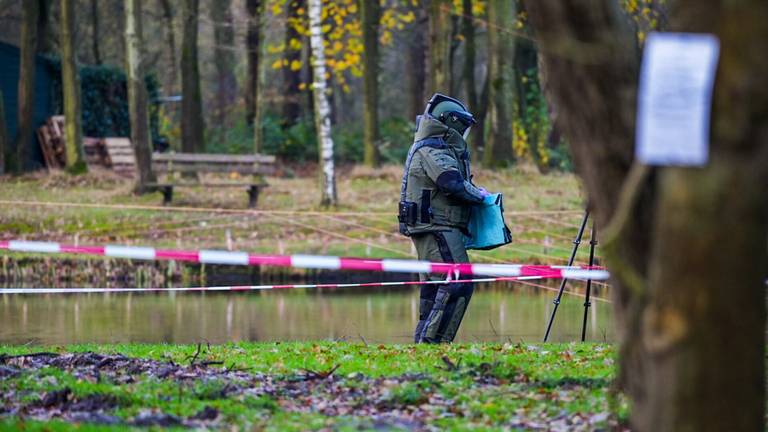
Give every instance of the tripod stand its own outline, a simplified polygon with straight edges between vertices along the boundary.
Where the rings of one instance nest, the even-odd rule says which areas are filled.
[[[589,218],[589,210],[586,209],[578,232],[573,241],[573,248],[568,262],[568,266],[572,266],[584,233],[585,228]],[[560,285],[557,295],[553,302],[554,306],[546,330],[543,342],[547,342],[562,296],[568,279],[563,278]],[[588,311],[591,304],[590,300],[591,284],[591,279],[587,279],[584,307],[584,311],[581,338],[581,342],[585,341]],[[597,244],[595,223],[593,219],[590,240],[590,246],[589,267],[594,266],[594,251]]]

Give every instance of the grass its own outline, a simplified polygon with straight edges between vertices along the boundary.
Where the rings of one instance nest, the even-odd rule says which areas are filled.
[[[188,249],[207,248],[245,250],[260,253],[311,253],[369,257],[412,257],[413,253],[409,239],[398,234],[395,210],[399,195],[401,167],[388,166],[377,170],[358,168],[340,170],[338,182],[340,205],[331,211],[360,213],[356,215],[320,214],[296,214],[292,215],[252,214],[245,212],[246,196],[244,190],[229,188],[206,190],[199,188],[182,188],[175,192],[174,204],[166,210],[129,210],[109,208],[46,207],[6,205],[0,215],[1,238],[20,238],[93,244],[136,244]],[[513,231],[514,243],[506,247],[472,255],[474,261],[562,263],[569,255],[571,239],[576,232],[583,200],[578,181],[573,174],[557,173],[542,176],[526,166],[496,171],[477,170],[475,183],[504,194],[508,222]],[[132,182],[104,173],[96,173],[78,177],[57,173],[49,175],[36,174],[17,178],[0,176],[0,200],[55,202],[114,205],[118,204],[159,206],[161,193],[138,196],[132,194]],[[318,206],[316,176],[293,178],[268,178],[270,185],[261,196],[258,209],[269,211],[325,211]],[[172,211],[180,207],[215,208],[244,211],[243,213],[223,214],[210,211],[190,212]],[[540,211],[567,210],[572,213],[544,215],[515,214],[532,210]],[[586,262],[587,253],[585,247],[577,260]]]
[[[0,396],[8,406],[27,407],[28,419],[12,415],[0,420],[0,429],[23,427],[28,430],[68,430],[76,420],[74,406],[85,401],[100,401],[103,405],[96,410],[119,422],[112,426],[79,425],[78,430],[120,430],[136,423],[143,415],[156,419],[168,414],[186,426],[252,428],[266,430],[355,430],[377,428],[392,430],[433,428],[455,430],[525,429],[538,426],[584,430],[613,427],[625,423],[627,408],[623,398],[612,395],[609,385],[614,375],[614,348],[607,344],[463,344],[432,346],[396,345],[372,345],[344,342],[241,343],[199,347],[192,345],[77,345],[44,348],[60,354],[93,352],[108,355],[120,354],[153,362],[154,368],[179,364],[179,375],[163,378],[151,366],[131,375],[131,380],[126,382],[124,370],[101,369],[98,375],[83,365],[26,367],[7,359],[3,361],[22,373],[0,381]],[[42,401],[66,390],[67,401],[50,421],[41,421],[39,407]],[[0,357],[40,351],[40,347],[0,346]],[[217,412],[215,420],[195,421],[206,409]],[[203,361],[224,363],[220,366],[199,367]]]

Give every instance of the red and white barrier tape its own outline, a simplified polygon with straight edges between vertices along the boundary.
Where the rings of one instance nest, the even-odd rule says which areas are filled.
[[[310,289],[314,288],[323,289],[365,287],[383,287],[404,286],[435,285],[451,283],[482,283],[504,281],[515,281],[548,279],[546,276],[523,276],[519,277],[505,277],[483,278],[436,281],[431,280],[423,281],[402,281],[355,283],[342,283],[298,284],[238,286],[190,287],[150,288],[134,288],[130,287],[120,288],[6,288],[0,289],[0,295],[5,294],[58,294],[93,293],[150,292],[188,292],[211,291],[250,291],[296,289]]]
[[[610,276],[607,271],[599,267],[575,266],[499,264],[442,263],[414,260],[345,258],[333,256],[303,255],[263,255],[217,250],[201,250],[197,251],[162,249],[143,247],[110,245],[102,246],[79,246],[48,242],[10,240],[0,242],[0,249],[20,252],[89,255],[128,259],[151,260],[172,260],[211,264],[255,266],[257,265],[313,269],[372,271],[411,273],[431,273],[461,275],[479,275],[500,277],[539,276],[555,278],[605,280]]]

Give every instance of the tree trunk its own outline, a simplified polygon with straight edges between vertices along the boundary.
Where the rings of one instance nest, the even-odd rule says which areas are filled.
[[[204,142],[204,121],[202,111],[197,39],[198,35],[198,24],[199,0],[184,0],[183,40],[181,62],[182,86],[182,148],[184,152],[203,152],[205,147]]]
[[[6,152],[9,147],[7,132],[7,128],[5,120],[4,98],[3,97],[2,90],[0,90],[0,175],[4,175],[6,172],[5,162]]]
[[[514,160],[514,156],[512,144],[512,115],[511,102],[514,98],[513,77],[512,67],[514,52],[514,44],[512,36],[508,33],[501,31],[508,23],[513,21],[515,15],[513,1],[488,1],[488,19],[489,23],[488,34],[488,65],[489,97],[490,105],[488,110],[489,122],[489,136],[485,147],[483,162],[487,167],[505,165]]]
[[[295,66],[301,64],[301,48],[303,36],[294,28],[294,23],[303,19],[298,10],[306,9],[306,0],[288,0],[288,15],[286,20],[284,41],[285,43],[285,63],[282,68],[284,89],[283,95],[284,99],[283,108],[283,116],[282,123],[284,127],[289,127],[297,123],[301,115],[301,92],[300,88],[301,80],[301,68]]]
[[[417,16],[416,24],[411,34],[407,55],[408,63],[408,72],[406,76],[409,102],[410,114],[412,121],[417,116],[423,113],[426,102],[424,93],[427,80],[426,72],[427,46],[422,28],[426,24],[427,20],[423,7],[419,7],[414,11]]]
[[[527,4],[543,57],[549,92],[558,109],[557,121],[568,140],[599,226],[605,226],[605,255],[612,274],[620,342],[620,383],[632,401],[631,423],[634,431],[763,430],[765,416],[765,287],[768,208],[763,189],[755,186],[768,181],[768,140],[763,129],[768,119],[768,88],[761,84],[768,68],[763,45],[767,36],[768,4],[758,0],[738,2],[680,0],[670,18],[670,30],[715,33],[720,39],[722,53],[713,97],[709,164],[700,168],[658,167],[652,172],[638,164],[632,169],[637,70],[634,35],[610,1],[564,0],[557,2],[532,1]]]
[[[450,36],[449,25],[450,11],[452,4],[450,0],[432,0],[429,2],[428,19],[429,43],[429,90],[430,94],[437,92],[446,94],[451,92],[449,51],[450,49]]]
[[[100,20],[98,6],[98,0],[91,0],[90,4],[91,8],[92,29],[93,33],[92,38],[92,46],[94,63],[97,65],[102,65],[102,60],[100,48]]]
[[[260,153],[263,146],[263,134],[262,121],[264,110],[262,95],[263,90],[261,61],[263,57],[262,52],[262,47],[263,43],[260,36],[262,27],[261,18],[263,11],[263,6],[260,0],[247,0],[247,6],[249,17],[248,31],[246,45],[248,52],[248,70],[246,98],[248,121],[249,124],[253,124],[254,130],[254,153]]]
[[[330,107],[326,93],[327,85],[323,35],[322,30],[322,0],[309,0],[310,42],[312,53],[312,61],[314,72],[313,91],[315,103],[315,124],[320,150],[321,206],[336,206],[337,202],[334,161],[334,146],[331,134]]]
[[[246,121],[248,125],[253,125],[256,115],[258,98],[259,94],[261,40],[260,42],[261,21],[260,23],[262,6],[260,0],[246,0],[246,6],[248,14],[248,21],[246,41],[247,61],[246,88],[245,103],[246,101]],[[256,122],[257,127],[260,131],[260,123]]]
[[[230,108],[233,104],[237,93],[237,82],[234,73],[235,60],[232,48],[235,43],[234,24],[231,9],[231,0],[215,1],[211,6],[211,16],[214,23],[214,39],[215,43],[214,54],[214,60],[216,71],[216,98],[215,117],[222,134],[226,131],[228,115]]]
[[[177,90],[178,71],[177,66],[177,59],[175,41],[175,33],[173,9],[169,0],[161,0],[160,3],[163,10],[163,19],[165,28],[166,42],[168,47],[169,63],[170,68],[167,74],[165,74],[166,80],[164,84],[165,89],[165,93],[169,95],[174,94]]]
[[[478,98],[476,77],[475,73],[476,59],[475,26],[472,7],[473,0],[463,0],[462,5],[463,16],[462,23],[462,35],[464,39],[464,55],[463,76],[468,106],[470,110],[475,116],[478,123],[474,126],[470,132],[472,138],[469,143],[474,149],[484,148],[484,113],[485,109],[480,106]],[[482,109],[483,115],[478,115]]]
[[[74,0],[61,0],[60,4],[61,12],[61,25],[60,34],[62,78],[62,86],[65,122],[65,158],[67,171],[76,174],[87,172],[87,168],[83,146],[81,120],[80,93],[80,84],[76,61],[75,25],[76,21]]]
[[[10,166],[15,172],[20,173],[26,165],[30,147],[32,143],[33,127],[34,87],[35,56],[37,41],[37,29],[39,10],[39,1],[24,1],[22,5],[22,18],[20,56],[20,68],[18,84],[17,127],[15,142],[15,151],[10,161]]]
[[[361,0],[361,18],[364,48],[363,57],[364,75],[363,80],[364,104],[364,162],[366,166],[374,167],[379,165],[379,150],[378,87],[379,63],[379,23],[381,12],[379,0]]]
[[[47,54],[56,53],[56,43],[57,39],[55,33],[53,32],[54,28],[51,24],[53,17],[51,13],[51,4],[52,0],[26,0],[29,1],[37,1],[39,4],[37,19],[37,41],[36,52],[40,54]]]
[[[151,145],[150,141],[147,92],[144,77],[143,51],[144,49],[142,29],[142,0],[125,0],[125,29],[126,63],[129,113],[131,128],[131,141],[135,152],[138,175],[137,183],[135,188],[137,193],[144,193],[152,190],[148,185],[156,180],[151,168]]]

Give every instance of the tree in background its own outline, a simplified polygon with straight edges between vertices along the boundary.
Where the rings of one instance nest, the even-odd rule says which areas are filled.
[[[156,180],[151,169],[151,147],[149,130],[148,101],[146,87],[144,80],[144,47],[142,29],[142,0],[125,0],[125,34],[128,101],[131,130],[131,140],[136,156],[136,162],[138,177],[135,190],[139,193],[152,191],[148,185]]]
[[[262,67],[261,63],[262,57],[261,19],[263,11],[263,6],[261,0],[247,0],[246,5],[248,16],[248,23],[246,39],[247,60],[246,93],[246,120],[248,125],[253,125],[254,136],[253,145],[253,150],[256,154],[262,151],[263,132],[262,121],[264,110],[261,93],[263,89],[261,81]]]
[[[646,167],[633,160],[639,60],[635,34],[610,0],[527,1],[527,7],[543,57],[548,89],[558,111],[557,121],[571,148],[598,226],[604,226],[604,255],[612,274],[612,288],[620,338],[619,383],[631,400],[631,427],[639,431],[724,430],[763,430],[765,422],[765,338],[766,318],[765,285],[768,227],[768,203],[763,185],[768,181],[768,143],[765,132],[768,115],[768,88],[763,84],[768,65],[764,45],[768,35],[768,4],[764,1],[679,0],[669,18],[669,31],[713,33],[719,37],[721,53],[712,101],[709,162],[701,168]]]
[[[92,42],[93,60],[96,65],[101,65],[102,61],[100,45],[100,20],[99,15],[98,0],[91,0],[90,5],[91,18],[92,26]]]
[[[198,26],[199,0],[184,0],[183,21],[183,34],[181,64],[182,86],[182,149],[186,152],[203,152],[205,148],[204,137],[205,126],[202,111],[202,103],[198,57]]]
[[[88,172],[83,148],[81,111],[80,102],[80,84],[76,61],[75,24],[76,25],[75,0],[60,0],[61,25],[60,34],[62,83],[65,123],[65,161],[67,170],[71,173],[79,173]]]
[[[485,149],[485,120],[488,102],[488,80],[487,75],[483,81],[482,90],[479,96],[477,92],[477,83],[475,71],[476,65],[476,53],[477,49],[475,41],[475,15],[474,6],[479,2],[471,0],[462,0],[462,36],[464,40],[464,54],[463,77],[467,98],[467,103],[477,122],[470,132],[472,138],[469,143],[475,149]]]
[[[161,0],[160,3],[162,10],[162,18],[164,23],[168,56],[169,56],[169,62],[170,70],[164,74],[166,80],[164,84],[166,94],[174,94],[177,90],[177,84],[178,76],[176,48],[174,20],[174,15],[172,6],[169,0]]]
[[[379,0],[361,0],[361,17],[364,49],[363,54],[363,67],[364,71],[363,82],[364,101],[363,105],[364,129],[364,164],[371,167],[379,166],[379,120],[378,116],[379,90],[378,82],[379,70],[379,22],[381,15],[381,8]]]
[[[216,72],[215,103],[214,117],[220,127],[220,131],[224,132],[228,124],[227,120],[229,111],[236,98],[237,90],[237,81],[234,73],[235,65],[234,47],[235,41],[234,23],[231,8],[231,0],[217,1],[211,3],[210,8],[214,29],[214,60]]]
[[[429,57],[428,74],[427,78],[429,83],[428,87],[430,95],[436,92],[446,93],[450,93],[451,89],[451,85],[450,80],[451,76],[449,56],[450,54],[450,13],[452,5],[450,0],[431,0],[428,4]]]
[[[489,1],[488,6],[488,58],[489,102],[488,112],[489,122],[488,140],[483,153],[483,164],[488,167],[504,165],[514,160],[514,155],[512,149],[512,115],[511,102],[515,97],[512,84],[513,77],[512,70],[514,47],[513,36],[506,30],[514,20],[515,14],[513,1]]]
[[[17,172],[21,172],[26,161],[33,134],[34,83],[35,61],[35,54],[37,46],[39,7],[39,1],[24,1],[22,5],[22,19],[20,53],[20,68],[18,86],[18,112],[17,116],[18,122],[16,136],[14,141],[15,147],[14,157],[9,161],[12,169]]]
[[[315,124],[319,147],[320,166],[321,206],[333,206],[337,205],[334,159],[334,146],[331,134],[330,111],[330,105],[327,98],[326,62],[324,48],[324,41],[321,16],[323,12],[322,0],[309,0],[310,45],[312,50],[312,62],[314,70],[314,81],[312,85],[315,103]]]
[[[302,81],[300,72],[302,67],[301,54],[303,36],[300,29],[306,21],[306,0],[287,0],[287,15],[285,25],[283,71],[283,116],[282,121],[284,127],[293,126],[301,116],[301,87]]]
[[[246,109],[246,120],[247,124],[252,125],[256,116],[256,111],[259,88],[261,52],[261,39],[260,30],[262,7],[261,0],[246,0],[246,8],[248,15],[248,24],[245,44],[246,48],[247,56],[246,89],[245,95]]]
[[[411,28],[410,33],[407,55],[407,69],[406,76],[408,97],[409,115],[409,120],[413,121],[418,115],[422,114],[426,102],[425,89],[428,81],[426,72],[428,52],[428,48],[423,29],[427,22],[427,16],[424,6],[417,6],[412,11],[416,16],[415,21],[416,25]]]

